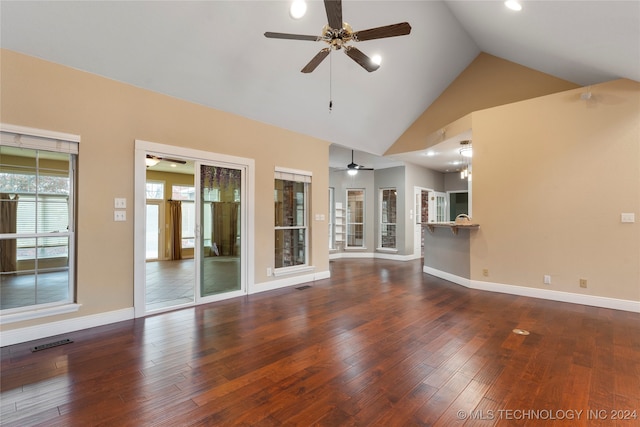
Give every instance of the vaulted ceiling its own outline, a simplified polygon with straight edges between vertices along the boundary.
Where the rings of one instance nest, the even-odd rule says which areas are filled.
[[[0,43],[2,47],[291,130],[317,137],[357,151],[381,156],[482,51],[584,86],[622,77],[640,81],[640,1],[521,1],[523,8],[519,13],[505,8],[503,1],[343,1],[343,19],[356,31],[406,21],[412,26],[411,35],[356,43],[366,55],[381,54],[382,66],[371,74],[337,50],[309,74],[299,72],[324,45],[320,42],[264,38],[265,31],[319,35],[327,20],[323,1],[310,0],[306,16],[296,21],[290,17],[288,1],[1,1],[0,6]],[[336,150],[343,158],[345,151]]]

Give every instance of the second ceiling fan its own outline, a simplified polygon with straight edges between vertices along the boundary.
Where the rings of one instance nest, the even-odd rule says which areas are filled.
[[[351,150],[351,163],[347,165],[347,171],[349,175],[353,175],[357,174],[358,171],[363,170],[375,170],[372,168],[367,167],[354,163],[354,150]]]
[[[270,38],[315,41],[322,41],[330,45],[321,50],[301,71],[305,73],[310,73],[329,55],[330,51],[343,49],[344,53],[369,72],[377,70],[380,66],[358,49],[348,44],[350,41],[357,42],[406,35],[410,34],[411,26],[406,22],[400,23],[358,31],[353,31],[350,25],[342,20],[342,7],[341,0],[324,0],[328,23],[323,27],[321,36],[290,34],[286,33],[264,32],[265,37]]]

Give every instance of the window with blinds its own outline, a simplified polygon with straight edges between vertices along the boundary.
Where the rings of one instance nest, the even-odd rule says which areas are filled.
[[[275,214],[275,256],[274,267],[277,269],[307,265],[308,243],[308,188],[311,182],[311,173],[286,169],[276,169],[274,190]]]
[[[75,184],[75,165],[77,160],[78,146],[77,141],[46,137],[47,131],[39,131],[34,134],[4,131],[4,125],[0,137],[0,274],[2,278],[2,300],[0,308],[3,313],[27,310],[34,306],[59,305],[73,302],[74,292],[75,229],[74,206]]]

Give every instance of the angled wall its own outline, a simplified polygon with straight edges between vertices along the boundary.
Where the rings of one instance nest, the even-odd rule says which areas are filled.
[[[474,60],[403,134],[387,151],[385,155],[410,152],[426,148],[434,144],[428,143],[428,136],[436,132],[447,125],[474,111],[550,94],[579,87],[572,83],[485,53],[480,53]]]

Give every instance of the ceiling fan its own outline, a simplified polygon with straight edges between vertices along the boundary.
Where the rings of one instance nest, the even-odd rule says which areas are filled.
[[[272,38],[313,41],[323,41],[329,45],[321,50],[301,71],[305,73],[311,73],[329,54],[331,49],[336,50],[344,49],[344,53],[369,72],[379,69],[379,64],[375,63],[366,55],[356,48],[347,44],[352,41],[357,42],[406,35],[410,34],[411,28],[410,23],[405,22],[354,32],[349,24],[342,21],[342,9],[341,0],[324,0],[325,9],[327,14],[328,24],[323,27],[321,36],[304,35],[270,32],[264,32],[265,37]]]
[[[147,154],[145,159],[147,167],[155,166],[155,165],[161,161],[165,161],[171,163],[182,164],[186,164],[187,162],[185,160],[175,159],[163,157]]]
[[[375,170],[372,168],[368,168],[358,164],[354,163],[354,150],[352,150],[351,163],[347,165],[347,170],[348,174],[353,175],[357,174],[358,171],[363,170]]]

